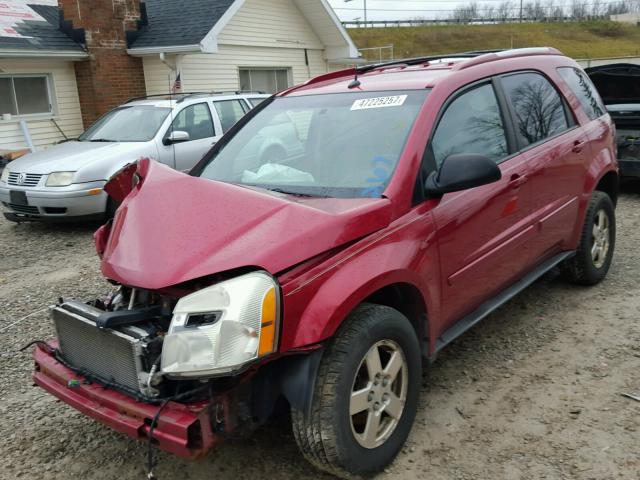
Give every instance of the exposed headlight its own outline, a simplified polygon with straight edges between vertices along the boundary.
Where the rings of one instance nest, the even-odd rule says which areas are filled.
[[[54,172],[49,174],[46,182],[46,186],[53,187],[62,187],[71,185],[75,174],[75,172]]]
[[[277,282],[266,272],[258,271],[216,284],[180,299],[175,308],[169,331],[164,340],[161,365],[163,373],[171,377],[203,377],[234,372],[240,369],[248,363],[275,351],[279,318],[279,292]]]
[[[9,173],[8,167],[5,167],[2,172],[0,176],[0,182],[8,183]]]

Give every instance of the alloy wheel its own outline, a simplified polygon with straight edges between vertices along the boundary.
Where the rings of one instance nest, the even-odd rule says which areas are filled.
[[[357,442],[363,447],[369,449],[376,448],[385,443],[395,430],[402,416],[407,397],[408,383],[408,367],[404,352],[396,342],[389,340],[382,340],[373,345],[362,360],[358,369],[353,383],[350,400],[350,414],[352,432]]]
[[[609,218],[604,209],[600,209],[595,216],[592,232],[592,241],[591,256],[595,267],[600,268],[605,264],[610,245],[610,237]]]

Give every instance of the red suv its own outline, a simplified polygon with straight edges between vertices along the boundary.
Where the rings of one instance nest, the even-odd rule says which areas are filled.
[[[614,249],[618,178],[613,125],[590,81],[577,64],[551,48],[536,48],[405,60],[330,73],[279,94],[261,104],[233,127],[188,176],[146,159],[128,167],[110,181],[106,189],[121,205],[112,222],[100,228],[95,237],[103,273],[115,287],[111,294],[89,303],[63,301],[52,309],[58,340],[36,346],[34,382],[65,402],[117,430],[184,457],[197,457],[230,435],[251,431],[284,403],[290,408],[294,435],[304,456],[319,468],[340,476],[364,475],[384,469],[402,447],[414,421],[421,383],[422,359],[432,359],[450,342],[555,266],[572,282],[591,286],[606,277]]]

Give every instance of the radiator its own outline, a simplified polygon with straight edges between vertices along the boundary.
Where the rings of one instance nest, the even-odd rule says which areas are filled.
[[[141,391],[142,372],[140,340],[117,331],[109,329],[99,329],[91,318],[94,308],[74,302],[74,305],[65,304],[53,308],[53,318],[58,339],[60,352],[64,360],[77,369],[88,372],[104,383],[115,383],[137,392]]]

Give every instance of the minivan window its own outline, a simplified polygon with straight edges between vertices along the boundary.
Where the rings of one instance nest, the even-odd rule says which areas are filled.
[[[582,107],[589,118],[593,120],[605,114],[606,110],[599,95],[591,81],[586,74],[572,67],[561,67],[557,69],[561,76],[579,100]]]
[[[379,198],[393,175],[411,129],[428,94],[427,90],[385,92],[356,92],[276,98],[253,117],[210,159],[194,173],[208,179],[307,196],[352,198],[365,197]]]
[[[490,84],[485,84],[464,93],[453,100],[447,108],[439,122],[431,142],[431,149],[437,167],[441,165],[445,158],[453,154],[470,153],[485,155],[497,162],[506,156],[508,151],[505,132],[497,100],[493,88]]]
[[[501,79],[506,94],[511,103],[515,115],[516,127],[525,146],[536,143],[569,129],[562,100],[558,92],[543,75],[531,72],[508,75]]]

